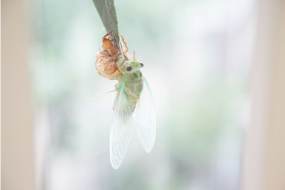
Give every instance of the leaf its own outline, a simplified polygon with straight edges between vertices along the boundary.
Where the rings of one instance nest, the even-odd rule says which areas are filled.
[[[113,30],[113,36],[115,36],[117,44],[119,44],[119,37],[118,24],[117,20],[116,11],[114,5],[114,0],[93,0],[93,1],[98,12],[104,25],[107,32],[108,32],[111,30]]]

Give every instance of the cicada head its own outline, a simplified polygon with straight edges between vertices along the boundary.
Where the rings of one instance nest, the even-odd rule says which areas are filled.
[[[137,61],[129,61],[125,62],[125,63],[122,70],[123,70],[125,74],[133,73],[137,71],[143,67],[143,64]]]

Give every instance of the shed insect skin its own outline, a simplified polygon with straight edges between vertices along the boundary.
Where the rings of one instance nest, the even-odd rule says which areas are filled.
[[[122,58],[123,54],[120,53],[118,46],[116,42],[115,37],[112,36],[112,29],[110,32],[103,36],[102,41],[103,42],[102,47],[102,52],[99,47],[99,52],[97,52],[97,58],[95,64],[96,69],[98,70],[98,74],[102,76],[111,80],[114,80],[113,76],[119,75],[121,74],[117,67],[117,62]],[[114,37],[113,38],[113,39],[110,38]],[[109,73],[107,74],[104,73]]]

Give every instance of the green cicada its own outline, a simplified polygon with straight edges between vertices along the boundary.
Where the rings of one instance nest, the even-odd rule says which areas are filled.
[[[113,76],[106,72],[100,71],[118,81],[115,87],[116,95],[114,100],[114,104],[113,108],[114,110],[112,126],[110,136],[110,158],[112,166],[115,169],[119,168],[124,158],[131,138],[133,128],[136,128],[138,136],[146,152],[148,153],[152,150],[155,141],[156,127],[156,123],[154,107],[151,91],[146,79],[143,76],[140,70],[143,66],[143,64],[135,60],[135,53],[132,57],[126,54],[125,50],[122,57],[117,63],[117,67],[121,74],[119,75]],[[127,51],[127,44],[125,43],[126,49]],[[124,40],[121,35],[123,42]]]

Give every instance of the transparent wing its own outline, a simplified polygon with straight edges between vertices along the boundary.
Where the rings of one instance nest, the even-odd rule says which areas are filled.
[[[156,123],[154,107],[151,91],[149,86],[145,78],[143,78],[143,90],[141,94],[140,98],[134,113],[133,115],[134,121],[134,125],[136,126],[138,135],[141,142],[146,152],[149,153],[152,149],[155,141],[156,127]]]
[[[119,168],[123,160],[129,144],[132,131],[133,120],[132,117],[132,110],[130,104],[129,106],[128,97],[123,84],[119,89],[115,104],[113,119],[113,120],[110,137],[110,158],[112,167],[115,169]]]

